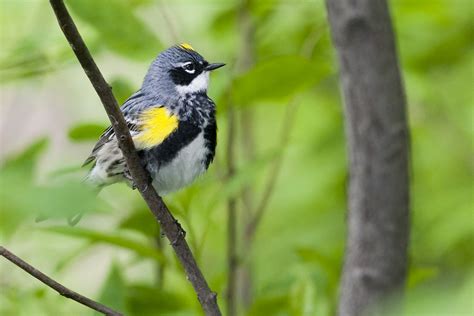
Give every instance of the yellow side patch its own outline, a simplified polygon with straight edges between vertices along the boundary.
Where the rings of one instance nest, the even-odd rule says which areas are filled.
[[[190,44],[186,43],[182,43],[181,42],[180,47],[187,50],[195,51],[193,47]]]
[[[171,133],[177,129],[178,125],[178,118],[172,114],[164,107],[152,108],[143,112],[139,117],[140,130],[139,134],[134,137],[135,144],[138,149],[142,149],[154,147],[162,143]]]

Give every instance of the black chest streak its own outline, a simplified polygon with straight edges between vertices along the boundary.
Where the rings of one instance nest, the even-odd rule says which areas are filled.
[[[180,151],[191,143],[202,131],[205,141],[205,145],[208,150],[203,162],[207,170],[214,158],[217,138],[217,129],[213,102],[204,94],[195,95],[192,103],[189,99],[182,108],[183,113],[179,115],[187,119],[180,121],[176,130],[159,145],[151,149],[139,151],[138,153],[144,162],[144,164],[151,174],[157,172],[160,167],[165,165],[172,161],[177,156]]]
[[[198,126],[187,121],[180,121],[177,129],[158,146],[148,150],[143,150],[138,153],[145,163],[153,163],[157,164],[156,166],[146,165],[150,172],[156,167],[165,165],[174,159],[177,155],[179,151],[188,145],[198,136],[202,129]]]
[[[217,128],[215,120],[214,119],[209,122],[209,123],[204,130],[204,137],[206,141],[206,146],[209,150],[207,154],[205,159],[205,163],[206,169],[208,168],[210,164],[213,160],[215,155],[215,151],[217,142]]]

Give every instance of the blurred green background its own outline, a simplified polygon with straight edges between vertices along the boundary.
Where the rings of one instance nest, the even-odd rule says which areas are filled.
[[[67,0],[69,8],[99,66],[121,103],[139,87],[149,64],[159,51],[176,43],[188,42],[209,60],[229,64],[212,75],[209,95],[218,103],[218,154],[209,172],[190,188],[164,198],[187,232],[187,238],[212,289],[219,293],[219,303],[225,311],[226,272],[227,199],[237,198],[239,271],[240,287],[247,294],[239,295],[240,315],[332,315],[335,310],[345,236],[345,193],[347,172],[342,109],[334,55],[322,0],[275,0],[249,1]],[[79,168],[108,121],[101,104],[65,40],[46,0],[0,0],[0,146],[0,243],[67,286],[131,315],[196,315],[201,313],[194,292],[171,250],[136,191],[120,184],[106,188],[96,199],[79,183],[87,170]],[[412,225],[409,275],[402,315],[474,315],[473,178],[473,2],[469,0],[390,0],[407,97],[412,148]],[[5,260],[0,260],[0,315],[92,315],[90,310],[53,292]],[[226,157],[230,108],[235,115],[235,152],[236,174],[228,179]],[[248,221],[260,209],[265,210],[253,237],[247,238]],[[69,227],[64,218],[79,211],[88,212],[76,227]],[[34,223],[38,214],[51,217],[49,221]]]

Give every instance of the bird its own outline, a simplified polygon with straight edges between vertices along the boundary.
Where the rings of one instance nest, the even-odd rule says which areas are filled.
[[[225,63],[210,63],[188,43],[182,43],[173,46],[159,53],[150,66],[144,78],[141,88],[130,96],[120,108],[128,125],[132,139],[143,166],[150,174],[154,189],[161,195],[177,191],[190,184],[207,170],[215,155],[217,140],[216,105],[207,94],[210,72],[222,67]],[[117,141],[113,128],[109,126],[102,134],[82,166],[92,165],[84,181],[98,189],[118,182],[124,182],[134,187],[133,181]]]

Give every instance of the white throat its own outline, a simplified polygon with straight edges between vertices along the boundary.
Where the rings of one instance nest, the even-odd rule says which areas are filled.
[[[208,71],[204,71],[195,78],[187,85],[177,85],[176,88],[179,94],[183,95],[191,93],[202,92],[203,92],[207,91],[209,82],[209,73]]]

